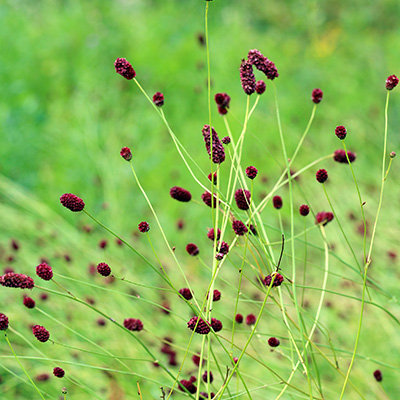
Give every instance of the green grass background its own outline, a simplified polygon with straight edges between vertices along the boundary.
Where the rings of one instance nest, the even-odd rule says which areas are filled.
[[[153,219],[125,161],[118,155],[121,147],[130,146],[137,173],[186,269],[192,275],[194,288],[203,293],[210,273],[185,254],[184,245],[193,241],[199,244],[206,263],[210,263],[211,249],[204,235],[212,224],[209,209],[196,204],[178,204],[169,197],[169,187],[176,185],[188,188],[199,202],[202,191],[190,177],[160,119],[135,85],[114,73],[114,59],[125,56],[136,70],[139,82],[150,95],[159,90],[165,94],[164,110],[172,129],[207,175],[209,163],[201,133],[202,126],[208,122],[206,53],[197,36],[204,32],[204,0],[130,0],[124,1],[5,1],[0,4],[0,80],[2,91],[0,106],[1,141],[0,158],[1,265],[31,275],[42,256],[50,260],[54,270],[82,282],[57,279],[82,298],[91,297],[116,320],[142,315],[149,334],[148,342],[157,349],[158,338],[172,333],[178,321],[182,324],[182,333],[177,334],[176,343],[184,349],[188,337],[185,325],[190,316],[184,305],[176,304],[176,316],[167,320],[158,309],[135,297],[137,288],[120,282],[108,288],[134,295],[133,299],[116,293],[105,296],[99,289],[83,285],[87,282],[103,286],[103,279],[88,276],[87,265],[109,260],[116,274],[143,284],[161,284],[135,256],[117,245],[112,237],[91,223],[85,215],[75,215],[59,206],[60,194],[72,192],[83,198],[89,211],[152,258],[146,239],[135,234],[138,222],[149,220],[154,245],[178,287],[185,285],[166,250]],[[370,1],[283,1],[279,2],[218,0],[211,1],[209,19],[212,93],[228,92],[232,99],[228,118],[235,136],[239,136],[246,100],[240,84],[238,68],[249,49],[257,48],[276,63],[280,75],[276,83],[288,154],[292,154],[312,112],[311,91],[317,86],[324,91],[324,100],[318,106],[315,121],[294,166],[295,171],[342,146],[334,134],[335,126],[344,124],[348,129],[347,146],[358,154],[354,167],[361,188],[370,234],[378,200],[384,123],[385,80],[388,75],[400,73],[400,5],[396,0]],[[255,165],[261,173],[255,182],[255,198],[269,192],[284,166],[278,133],[271,82],[250,122],[242,166]],[[376,295],[375,301],[400,317],[397,303],[399,262],[388,259],[387,252],[399,248],[399,169],[395,158],[386,188],[383,207],[370,274],[391,296]],[[361,220],[357,197],[349,169],[328,160],[303,174],[300,183],[306,198],[295,188],[295,207],[307,201],[316,212],[329,208],[320,186],[313,180],[316,168],[326,168],[330,174],[327,188],[338,214],[361,260],[362,237],[356,232]],[[399,364],[395,355],[400,351],[399,327],[377,308],[368,308],[359,353],[398,367],[385,369],[385,388],[391,399],[398,393]],[[79,338],[35,311],[23,309],[21,293],[0,289],[1,311],[9,315],[12,324],[30,343],[59,360],[75,360],[70,349],[34,343],[28,327],[36,322],[50,327],[55,341],[86,347]],[[75,309],[64,299],[52,295],[40,308],[76,328],[116,354],[132,345],[129,337],[115,331],[109,323],[102,331],[94,324],[97,317],[80,306]],[[136,378],[115,374],[112,378],[97,370],[64,364],[70,375],[78,378],[104,398],[136,398]],[[335,332],[336,346],[351,352],[360,304],[327,295],[334,306],[323,311],[323,322]],[[35,391],[17,377],[25,378],[14,360],[0,360],[16,377],[1,368],[0,392],[5,400],[34,398]],[[378,364],[356,362],[353,378],[359,387],[367,384],[366,399],[386,398],[371,376]],[[333,259],[331,268],[338,276],[330,275],[330,289],[360,297],[360,283],[343,287],[345,278],[357,280],[357,276]],[[391,95],[388,152],[399,150],[400,105],[398,87]],[[54,379],[39,386],[56,399],[62,386],[68,386],[70,399],[94,398],[78,386]],[[321,361],[321,374],[330,398],[338,398],[341,379]],[[329,237],[338,254],[349,262],[353,262],[336,226]],[[316,272],[309,275],[314,287],[321,284],[321,252],[310,250],[310,261]],[[272,240],[279,240],[278,218],[270,204],[264,214]],[[24,361],[31,375],[52,370],[54,362]],[[215,311],[222,317],[230,315],[235,291],[221,281],[227,292],[226,303]],[[78,354],[77,362],[115,368],[119,365],[97,357]],[[270,310],[273,323],[263,325],[263,332],[284,334],[278,314]],[[39,355],[21,339],[12,334],[18,355]],[[149,363],[135,363],[144,375],[166,382]],[[162,293],[140,288],[140,298],[160,304]],[[212,122],[221,137],[226,135],[223,122],[212,103]],[[145,398],[158,397],[160,385],[143,382]],[[22,245],[13,262],[9,262],[11,237]],[[278,192],[284,199],[283,217],[289,216],[288,190]],[[309,293],[311,315],[316,309],[318,294]],[[221,276],[235,286],[232,270],[225,269]],[[276,363],[275,368],[288,374],[291,365]],[[96,244],[105,237],[110,243],[104,252]],[[91,235],[81,232],[84,223],[95,227]],[[272,399],[275,392],[263,391],[254,395]],[[182,232],[175,225],[180,218],[186,222]],[[296,215],[296,229],[301,232],[303,221]],[[246,286],[253,297],[252,275]],[[317,233],[309,239],[323,246]],[[208,180],[194,167],[204,185]],[[67,252],[73,260],[68,263],[62,258]],[[2,354],[10,353],[2,340]],[[358,398],[349,388],[348,399]],[[349,220],[349,212],[356,215],[356,221]],[[145,357],[133,348],[132,355]],[[272,378],[260,374],[259,381]],[[175,305],[174,296],[165,296]],[[188,366],[183,377],[192,372]],[[252,302],[243,312],[251,311]],[[305,383],[298,377],[299,388]]]

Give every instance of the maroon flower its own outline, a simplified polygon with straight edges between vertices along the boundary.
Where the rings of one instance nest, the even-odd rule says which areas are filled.
[[[392,75],[388,77],[386,81],[386,88],[387,90],[391,90],[395,88],[398,85],[399,81],[399,80],[396,75]]]
[[[249,62],[266,75],[268,79],[273,80],[273,79],[278,77],[279,75],[276,67],[274,63],[267,58],[259,51],[255,49],[249,51],[248,56]]]
[[[213,293],[213,302],[216,302],[220,300],[221,298],[221,292],[218,290],[214,290]]]
[[[258,172],[257,168],[256,168],[253,166],[248,166],[245,171],[246,175],[249,179],[253,179],[257,176]]]
[[[8,329],[9,323],[8,317],[5,315],[6,314],[0,313],[0,330],[4,330],[4,331]]]
[[[323,97],[323,92],[319,89],[317,88],[312,91],[312,95],[311,97],[313,102],[316,104],[320,103]]]
[[[200,317],[200,321],[197,316],[190,319],[187,324],[188,328],[195,331],[195,332],[204,335],[202,334],[207,334],[210,332],[210,328],[208,324],[202,319]],[[198,325],[197,322],[198,320],[199,320]],[[197,328],[196,325],[196,323],[197,324]]]
[[[102,250],[103,249],[107,246],[107,243],[108,245],[107,240],[104,239],[99,242],[99,246]]]
[[[224,254],[220,252],[218,253],[216,253],[215,258],[219,261],[220,261],[224,258]]]
[[[199,250],[197,245],[193,243],[189,243],[186,247],[186,251],[187,251],[189,255],[194,256],[198,255],[199,254]]]
[[[35,306],[35,301],[31,298],[27,296],[24,296],[23,301],[24,306],[30,309],[33,309]]]
[[[278,273],[275,274],[275,279],[272,285],[272,287],[277,287],[281,285],[284,279],[282,275]],[[270,286],[272,281],[272,277],[273,276],[270,275],[266,276],[263,282],[265,286]]]
[[[127,318],[129,319],[125,319],[123,324],[125,328],[126,328],[131,331],[141,331],[143,328],[143,324],[141,320],[139,319]]]
[[[213,241],[215,240],[214,228],[210,228],[207,234],[207,236],[208,238]],[[217,234],[217,240],[219,240],[220,239],[221,231],[218,227]]]
[[[305,216],[307,216],[309,213],[309,206],[307,205],[301,205],[299,209],[300,215]]]
[[[175,199],[181,202],[189,202],[191,199],[192,198],[191,193],[187,190],[181,187],[180,187],[175,186],[170,189],[170,196],[174,199]]]
[[[193,298],[192,293],[189,288],[183,288],[179,290],[179,292],[182,296],[184,298],[187,300],[189,300]]]
[[[209,380],[209,382],[212,383],[214,379],[213,376],[212,372],[210,370],[209,372],[205,371],[202,376],[202,378],[204,382],[208,383],[208,378]]]
[[[117,58],[114,64],[116,73],[120,74],[120,75],[129,80],[133,79],[136,75],[136,73],[131,64],[124,58]]]
[[[107,264],[103,262],[97,265],[97,270],[99,274],[105,277],[109,276],[111,273],[111,269],[108,264]]]
[[[156,92],[153,96],[153,102],[156,106],[161,107],[164,105],[164,97],[163,93],[159,92]]]
[[[35,337],[41,342],[45,342],[49,340],[50,334],[43,326],[35,325],[32,327],[32,331]]]
[[[378,369],[379,370],[375,370],[373,374],[375,379],[377,380],[375,381],[381,382],[383,378],[382,375],[381,371]]]
[[[235,320],[236,322],[240,324],[243,322],[243,315],[238,313],[237,315],[236,313]]]
[[[243,59],[242,60],[239,70],[240,72],[241,84],[244,91],[247,95],[250,95],[254,93],[256,88],[256,83],[251,62],[247,60]]]
[[[74,212],[78,212],[83,210],[85,205],[85,204],[82,199],[75,195],[70,193],[65,193],[60,197],[60,201],[63,206]]]
[[[195,355],[192,356],[192,360],[196,366],[199,366],[200,364],[200,356],[195,354]],[[204,364],[204,358],[202,363]]]
[[[98,318],[96,322],[97,324],[97,325],[101,326],[105,326],[106,324],[106,320],[103,318]]]
[[[150,228],[148,223],[144,221],[142,221],[142,222],[138,224],[138,228],[141,233],[145,233],[149,231]]]
[[[324,183],[328,178],[328,174],[326,170],[325,169],[321,169],[317,171],[316,176],[316,180],[320,183]]]
[[[221,141],[220,140],[216,131],[212,127],[212,159],[213,163],[220,164],[225,161],[225,151]],[[209,154],[211,158],[211,150],[210,125],[204,125],[202,132],[208,154]]]
[[[251,199],[251,195],[250,191],[243,189],[237,189],[234,195],[235,200],[238,208],[242,210],[248,210],[250,205]]]
[[[221,243],[219,243],[219,252],[223,254],[224,255],[226,255],[229,251],[229,244],[224,241],[221,241]]]
[[[46,373],[41,374],[37,375],[35,379],[38,381],[48,381],[50,379],[50,375]]]
[[[132,159],[132,155],[131,151],[129,147],[123,147],[120,152],[121,157],[125,159],[126,161],[130,161]]]
[[[32,289],[34,286],[34,282],[32,278],[24,274],[19,274],[12,272],[10,272],[0,276],[0,285],[4,286],[5,287],[10,287],[24,289]]]
[[[57,377],[60,378],[64,377],[65,373],[65,372],[62,368],[56,367],[53,370],[54,377],[55,376]]]
[[[335,129],[335,133],[338,138],[342,140],[344,140],[347,134],[347,131],[345,127],[343,126],[337,126]]]
[[[315,222],[316,224],[323,223],[323,227],[324,226],[329,222],[333,220],[334,216],[332,212],[327,212],[321,211],[323,212],[319,212],[316,216],[316,220]]]
[[[280,341],[276,338],[274,337],[272,337],[268,339],[268,343],[270,347],[278,347],[280,343]]]
[[[12,239],[11,242],[11,248],[16,251],[18,251],[20,246],[19,247],[19,243],[14,239]]]
[[[184,392],[185,392],[185,388],[189,393],[194,394],[195,394],[197,390],[196,386],[194,385],[193,384],[191,380],[184,380],[184,379],[180,381],[179,389]]]
[[[230,137],[228,136],[225,137],[221,139],[221,140],[223,144],[228,145],[231,141]]]
[[[255,89],[256,93],[260,95],[264,93],[266,89],[266,85],[264,81],[262,80],[260,80],[256,82],[256,86]]]
[[[259,235],[258,234],[258,233],[255,226],[253,224],[249,224],[251,225],[248,225],[248,227],[251,233],[255,236]]]
[[[218,173],[214,172],[213,179],[213,184],[216,185],[217,183],[217,174]],[[208,178],[211,182],[211,172],[208,176]]]
[[[246,316],[246,323],[247,325],[251,325],[255,324],[256,320],[256,316],[254,314],[250,314]]]
[[[275,209],[281,209],[283,205],[282,198],[279,196],[274,196],[273,199],[273,205]]]
[[[52,279],[53,275],[52,268],[45,262],[43,262],[36,267],[36,274],[42,279],[47,281]]]
[[[200,394],[199,398],[202,400],[208,399],[209,398],[208,394],[209,393],[204,392],[200,392]],[[212,397],[210,397],[212,400],[215,396],[215,393],[211,392],[210,395]],[[210,0],[206,0],[208,1]]]
[[[215,96],[215,101],[218,107],[218,112],[222,115],[223,115],[227,114],[229,106],[230,100],[230,96],[225,93],[217,93]]]
[[[344,149],[339,149],[334,152],[333,158],[336,162],[349,164],[348,163],[348,160],[346,156],[346,153]],[[349,159],[350,163],[354,162],[356,158],[356,154],[350,151],[347,151],[347,155]]]
[[[211,207],[211,193],[207,191],[205,191],[201,196],[201,197],[203,201],[207,206]],[[217,199],[216,195],[214,192],[213,203],[213,208],[215,208],[216,207]]]
[[[248,232],[248,228],[246,226],[243,222],[238,220],[234,220],[232,224],[232,227],[234,231],[237,235],[242,236],[246,233]]]
[[[211,328],[215,331],[213,332],[218,332],[222,330],[222,322],[214,318],[212,318],[211,321]]]

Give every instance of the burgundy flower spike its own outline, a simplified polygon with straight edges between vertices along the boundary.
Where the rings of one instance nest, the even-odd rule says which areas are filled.
[[[136,75],[136,73],[131,64],[124,58],[117,58],[114,64],[116,73],[120,74],[122,76],[128,80],[132,80]]]
[[[70,193],[65,193],[60,197],[60,201],[63,206],[74,212],[78,212],[83,210],[85,205],[85,204],[82,199],[75,195]]]

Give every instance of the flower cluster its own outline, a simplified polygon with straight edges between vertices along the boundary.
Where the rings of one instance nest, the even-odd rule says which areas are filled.
[[[33,289],[34,285],[34,282],[32,278],[24,274],[20,274],[12,272],[10,272],[0,276],[0,285],[7,287],[17,288],[24,289]]]

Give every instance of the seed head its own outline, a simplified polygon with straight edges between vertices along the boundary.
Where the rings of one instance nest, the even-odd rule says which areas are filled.
[[[248,166],[245,171],[246,175],[249,179],[253,179],[257,176],[258,172],[257,168],[256,168],[253,166]]]
[[[250,95],[254,93],[256,88],[256,83],[251,62],[247,60],[243,59],[242,60],[239,70],[240,72],[241,84],[244,91],[247,95]]]
[[[234,220],[232,224],[232,227],[237,236],[242,236],[248,232],[248,228],[246,226],[243,222],[238,220]]]
[[[143,328],[143,324],[141,320],[139,319],[127,318],[129,319],[125,319],[123,324],[125,328],[126,328],[131,331],[141,331]]]
[[[262,80],[260,80],[256,82],[256,86],[255,89],[256,93],[260,95],[264,93],[266,89],[266,85],[264,81]]]
[[[212,127],[212,159],[213,163],[220,164],[225,161],[225,151],[221,141],[220,140],[216,131]],[[210,125],[204,125],[202,132],[208,154],[209,154],[211,158],[211,150]]]
[[[399,80],[396,75],[392,75],[388,77],[386,81],[386,88],[387,90],[391,90],[395,88],[398,85],[399,81]]]
[[[149,231],[150,228],[148,223],[144,221],[142,221],[142,222],[138,224],[138,229],[141,233],[145,233]]]
[[[316,180],[320,183],[324,183],[328,178],[328,174],[326,170],[325,169],[321,169],[317,171],[316,176]]]
[[[156,92],[153,96],[153,102],[156,106],[161,107],[164,105],[164,97],[163,93],[159,92]]]
[[[381,382],[383,378],[382,375],[381,371],[378,369],[379,370],[375,370],[373,374],[375,379],[377,380],[375,381]]]
[[[9,323],[8,317],[5,314],[1,313],[0,314],[0,330],[2,330],[4,331],[8,329]]]
[[[210,228],[207,234],[207,236],[208,238],[213,241],[215,240],[214,228]],[[217,234],[217,240],[219,240],[221,235],[221,231],[218,227]]]
[[[114,64],[116,73],[120,74],[122,76],[128,80],[132,80],[136,75],[136,73],[131,64],[124,58],[117,58]]]
[[[323,97],[323,92],[319,89],[317,88],[312,91],[312,95],[311,97],[313,102],[316,104],[320,103]]]
[[[344,149],[339,149],[334,152],[333,158],[336,162],[349,164],[348,163],[348,159],[347,161],[346,153]],[[347,153],[350,163],[354,162],[356,158],[356,154],[350,151],[347,151]]]
[[[131,151],[129,147],[123,147],[120,152],[121,157],[125,159],[126,161],[130,161],[132,159],[132,155]]]
[[[30,309],[33,309],[35,306],[35,301],[31,298],[27,296],[24,296],[23,301],[24,306]]]
[[[307,205],[301,205],[299,209],[299,211],[300,215],[305,216],[307,216],[309,213],[309,206]]]
[[[58,367],[55,367],[53,370],[53,372],[54,376],[55,376],[59,378],[63,378],[65,374],[65,372],[62,368]]]
[[[214,379],[213,376],[212,372],[210,370],[209,372],[205,371],[202,376],[202,378],[204,382],[208,383],[208,379],[209,377],[209,382],[212,383]],[[208,396],[207,397],[208,399]]]
[[[221,139],[221,140],[223,144],[228,145],[231,141],[230,137],[228,136],[225,137]]]
[[[0,284],[5,287],[10,287],[24,289],[32,289],[34,286],[34,282],[32,278],[24,274],[19,274],[12,272],[10,272],[0,276]]]
[[[347,131],[345,127],[343,126],[337,126],[335,129],[335,133],[338,138],[342,140],[344,140],[347,134]]]
[[[273,205],[275,209],[281,209],[283,204],[282,199],[280,196],[274,196],[273,199]]]
[[[205,191],[201,196],[201,197],[203,201],[207,206],[211,207],[211,193],[207,191]],[[213,204],[213,208],[217,207],[216,206],[217,200],[217,198],[214,192]]]
[[[198,255],[199,254],[199,250],[197,245],[193,243],[189,243],[186,247],[186,251],[187,251],[189,255],[194,256]]]
[[[221,321],[214,318],[212,318],[211,321],[211,326],[214,331],[214,332],[218,332],[222,330],[222,323]]]
[[[196,386],[194,385],[193,384],[191,380],[184,380],[184,379],[180,381],[179,389],[184,392],[185,392],[185,388],[189,393],[194,394],[195,394],[197,390]]]
[[[187,324],[188,328],[197,333],[202,334],[202,335],[207,334],[210,332],[210,328],[208,324],[202,319],[200,317],[200,320],[197,316],[190,319]],[[197,324],[197,321],[199,320],[199,323]],[[196,328],[196,323],[197,325],[197,327]]]
[[[270,347],[278,347],[280,343],[280,341],[276,338],[274,337],[272,337],[268,339],[268,343]]]
[[[254,314],[250,314],[246,316],[246,324],[249,325],[253,325],[256,321],[256,316]]]
[[[189,288],[183,288],[179,290],[179,292],[182,296],[183,297],[187,300],[189,300],[193,298],[192,293]]]
[[[278,273],[275,273],[275,279],[272,285],[272,287],[277,287],[281,285],[284,279],[282,275]],[[270,286],[272,281],[272,275],[267,275],[269,276],[266,276],[263,282],[266,287]]]
[[[36,274],[42,279],[47,281],[52,279],[53,275],[52,268],[45,262],[43,262],[36,267]]]
[[[236,323],[237,323],[241,324],[243,321],[243,315],[238,313],[237,315],[236,313],[235,319]]]
[[[45,342],[49,340],[50,334],[43,326],[35,325],[32,327],[32,331],[35,337],[41,342]]]
[[[82,199],[75,195],[70,193],[65,193],[60,197],[60,201],[63,206],[74,212],[78,212],[83,210],[85,205],[85,204]]]
[[[191,193],[187,190],[181,187],[180,187],[175,186],[170,189],[170,196],[174,199],[175,199],[181,202],[189,202],[191,199],[192,198]]]
[[[108,264],[107,264],[103,262],[97,265],[97,270],[99,274],[105,277],[109,276],[111,273],[111,269]]]
[[[251,200],[251,195],[250,191],[243,189],[237,189],[234,196],[237,207],[241,210],[248,210]]]

